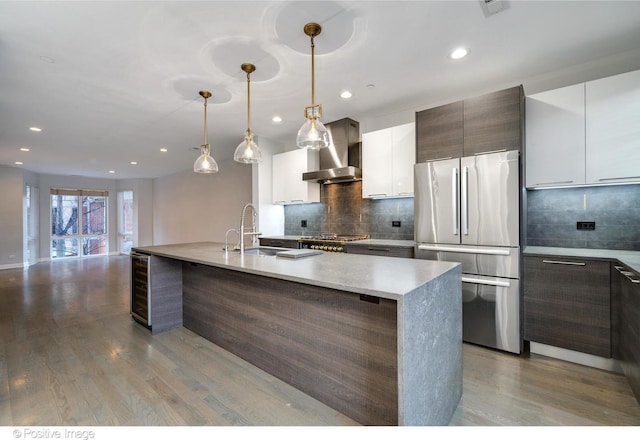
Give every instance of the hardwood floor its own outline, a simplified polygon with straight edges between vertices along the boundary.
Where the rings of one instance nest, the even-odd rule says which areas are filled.
[[[136,425],[236,425],[280,426],[355,425],[352,420],[181,327],[155,336],[132,321],[129,315],[129,257],[101,257],[79,260],[42,263],[23,269],[0,270],[0,425],[79,425],[83,426]],[[633,397],[624,376],[536,355],[517,356],[466,344],[464,348],[464,393],[451,425],[513,426],[556,425],[640,425],[640,406]]]

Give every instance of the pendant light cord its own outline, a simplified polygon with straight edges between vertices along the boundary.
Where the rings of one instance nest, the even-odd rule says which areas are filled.
[[[247,134],[251,135],[251,129],[250,110],[250,105],[251,107],[250,98],[250,74],[248,71],[247,76]]]
[[[311,102],[312,106],[315,106],[315,96],[314,92],[315,88],[314,67],[315,67],[314,60],[314,52],[315,46],[314,41],[314,37],[312,34],[311,39]]]
[[[202,145],[207,145],[207,99],[205,96],[204,101],[205,99],[204,106],[204,144]]]

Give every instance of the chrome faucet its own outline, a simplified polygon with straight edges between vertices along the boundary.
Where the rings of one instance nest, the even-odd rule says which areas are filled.
[[[261,235],[261,233],[256,231],[256,220],[257,212],[255,208],[251,203],[247,203],[243,208],[241,216],[240,231],[240,252],[244,254],[245,246],[245,235],[251,235],[251,244],[254,245],[257,243],[257,236]],[[245,228],[245,213],[248,208],[251,208],[253,212],[252,219],[252,225],[248,233]]]

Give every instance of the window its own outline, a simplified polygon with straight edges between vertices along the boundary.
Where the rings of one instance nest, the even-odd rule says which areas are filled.
[[[107,225],[107,219],[108,191],[92,191],[57,189],[52,189],[51,194],[51,259],[97,255],[104,255],[108,254]]]

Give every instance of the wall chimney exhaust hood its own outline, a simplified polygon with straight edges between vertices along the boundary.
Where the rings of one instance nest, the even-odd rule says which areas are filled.
[[[326,184],[350,182],[361,180],[362,176],[361,167],[361,148],[359,128],[359,122],[347,118],[339,120],[324,125],[329,131],[331,142],[330,146],[319,150],[319,154],[320,170],[307,172],[303,173],[302,178],[305,181],[314,181]]]

